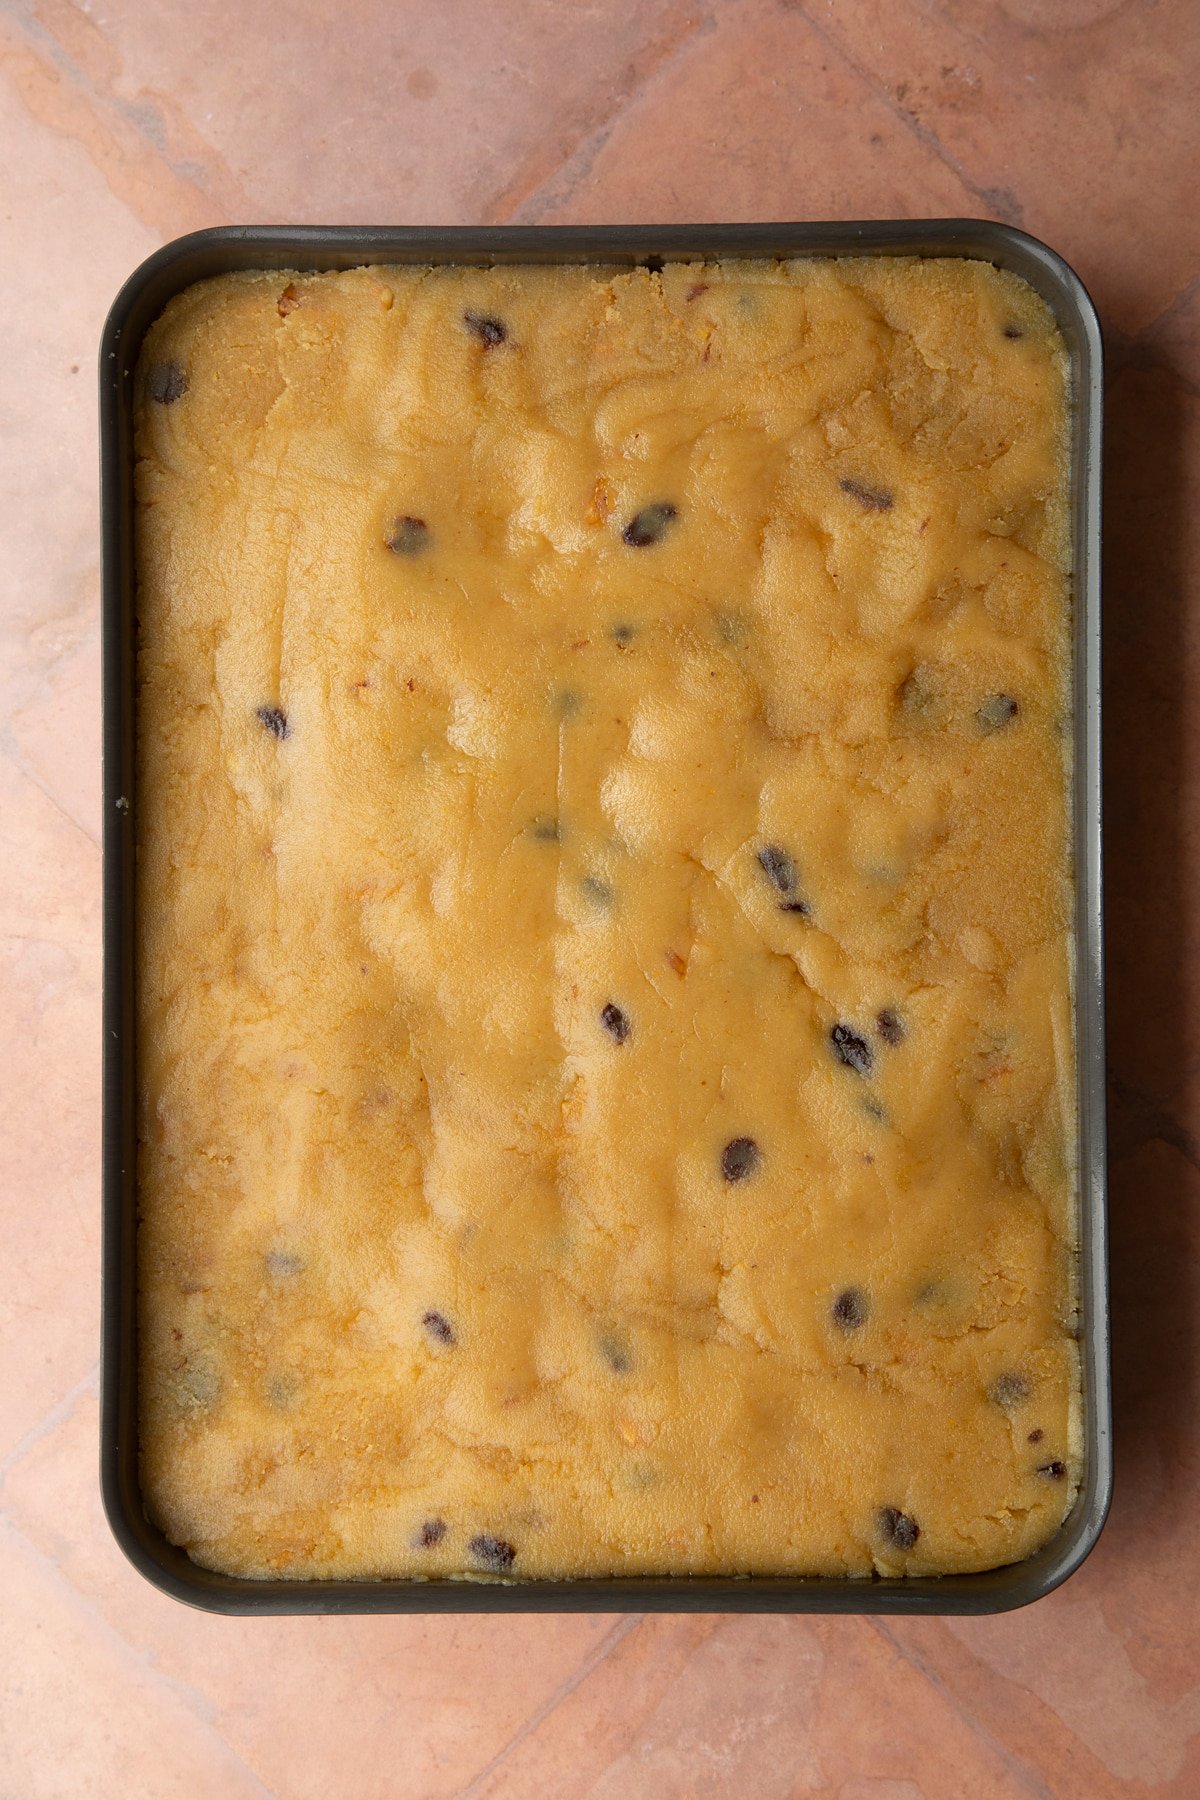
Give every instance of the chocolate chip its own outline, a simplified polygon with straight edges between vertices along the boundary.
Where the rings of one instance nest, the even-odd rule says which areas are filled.
[[[1043,1465],[1039,1465],[1037,1469],[1038,1474],[1053,1480],[1061,1480],[1066,1477],[1066,1464],[1060,1460],[1054,1460]]]
[[[1030,1388],[1028,1381],[1017,1372],[1005,1372],[996,1378],[988,1389],[988,1397],[995,1404],[1006,1409],[1016,1406],[1029,1397]]]
[[[781,894],[789,896],[794,892],[796,881],[796,869],[791,857],[781,846],[767,845],[759,850],[757,860],[772,883]]]
[[[423,1548],[430,1548],[436,1545],[444,1538],[447,1528],[445,1521],[439,1517],[424,1522],[418,1535],[417,1544]]]
[[[1043,1440],[1044,1432],[1042,1428],[1035,1428],[1028,1433],[1027,1442],[1033,1445]]]
[[[448,1346],[454,1346],[457,1341],[457,1335],[449,1320],[441,1313],[431,1309],[423,1315],[422,1323],[433,1340]]]
[[[474,310],[466,310],[463,315],[463,321],[468,330],[479,339],[486,348],[496,347],[507,339],[508,334],[506,324],[495,315],[482,313]]]
[[[833,1323],[844,1332],[858,1330],[865,1325],[869,1316],[869,1304],[866,1296],[860,1288],[850,1287],[839,1293],[832,1305],[830,1315]]]
[[[557,842],[560,838],[560,825],[558,819],[547,815],[540,815],[532,821],[530,828],[531,835],[537,840],[543,842]]]
[[[661,256],[656,254],[652,254],[643,260],[643,266],[649,273],[661,273],[664,266],[664,262]]]
[[[876,1512],[876,1524],[880,1537],[890,1546],[903,1551],[912,1550],[921,1534],[919,1526],[914,1518],[894,1506],[884,1506]]]
[[[302,1257],[291,1251],[272,1250],[267,1253],[265,1260],[268,1274],[276,1279],[294,1276],[302,1272],[305,1265]]]
[[[842,477],[839,483],[840,489],[856,500],[866,509],[872,511],[887,511],[893,507],[894,497],[891,491],[882,487],[876,487],[849,477]]]
[[[898,1014],[892,1008],[884,1008],[877,1014],[876,1023],[878,1033],[885,1043],[893,1048],[904,1042],[905,1032],[903,1024]]]
[[[299,1377],[293,1373],[289,1372],[271,1377],[266,1387],[267,1398],[271,1406],[278,1410],[288,1410],[296,1399],[301,1385]]]
[[[1020,328],[1014,324],[1010,322],[1003,327],[1003,335],[1006,339],[1013,340],[1017,340],[1022,338],[1024,334]]]
[[[173,359],[156,364],[150,369],[147,381],[147,390],[151,399],[157,403],[165,406],[174,404],[185,395],[189,387],[189,379],[182,366]]]
[[[976,715],[977,723],[983,731],[990,733],[1005,727],[1017,716],[1019,709],[1017,701],[1007,694],[1000,694],[990,698],[981,706]]]
[[[660,541],[669,524],[677,517],[677,508],[673,503],[664,501],[647,506],[637,513],[623,529],[622,536],[624,543],[631,547],[645,547]]]
[[[726,1144],[722,1153],[721,1166],[724,1179],[731,1183],[738,1182],[755,1174],[761,1159],[761,1154],[757,1143],[751,1137],[738,1137]]]
[[[427,547],[429,540],[429,529],[424,519],[409,514],[395,518],[385,538],[386,545],[394,554],[404,556],[415,556]]]
[[[786,913],[797,914],[804,917],[811,917],[811,908],[808,902],[803,900],[790,900],[780,904],[779,910]]]
[[[873,1063],[872,1051],[866,1040],[847,1025],[839,1023],[832,1027],[829,1034],[831,1045],[839,1062],[864,1077],[871,1074]]]
[[[627,1374],[632,1366],[632,1358],[626,1344],[615,1333],[603,1333],[598,1340],[598,1346],[603,1357],[613,1371],[618,1374]]]
[[[256,715],[263,726],[281,741],[289,736],[290,728],[285,713],[278,707],[264,705],[257,708]]]
[[[614,895],[612,887],[607,881],[592,875],[584,876],[581,882],[581,890],[585,897],[597,907],[606,908],[611,905]]]
[[[502,1572],[510,1568],[516,1558],[516,1551],[512,1544],[500,1538],[487,1534],[479,1534],[471,1539],[468,1547],[471,1554],[481,1565],[494,1572]]]
[[[618,1044],[623,1044],[628,1037],[631,1027],[627,1014],[613,1002],[607,1002],[600,1012],[600,1019],[603,1026],[612,1036]]]

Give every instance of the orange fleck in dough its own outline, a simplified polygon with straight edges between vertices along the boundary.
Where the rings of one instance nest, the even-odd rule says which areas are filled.
[[[700,1571],[898,1575],[980,1569],[1022,1557],[1055,1533],[1077,1488],[1079,1437],[1072,1256],[1076,1199],[1070,975],[1067,364],[1051,317],[1020,280],[973,261],[887,259],[606,268],[451,268],[228,276],[180,294],[148,335],[138,377],[141,1469],[149,1511],[200,1564],[245,1575],[543,1577]]]

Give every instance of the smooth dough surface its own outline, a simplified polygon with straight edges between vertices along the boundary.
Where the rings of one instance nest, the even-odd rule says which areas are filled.
[[[1079,1436],[1073,1257],[1076,1194],[1070,970],[1067,364],[1052,318],[1027,285],[980,262],[875,259],[637,269],[406,269],[222,277],[175,298],[147,338],[138,377],[141,1438],[148,1510],[204,1566],[254,1576],[507,1576],[716,1571],[901,1575],[979,1569],[1023,1557],[1058,1529],[1077,1487]]]

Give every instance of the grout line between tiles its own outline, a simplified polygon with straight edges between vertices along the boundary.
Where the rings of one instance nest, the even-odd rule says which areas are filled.
[[[258,1788],[264,1800],[278,1800],[275,1792],[230,1744],[216,1722],[214,1705],[201,1690],[166,1673],[158,1664],[150,1651],[131,1642],[106,1616],[100,1607],[65,1575],[62,1568],[9,1519],[0,1519],[0,1536],[6,1535],[14,1542],[15,1552],[36,1565],[50,1584],[65,1592],[76,1607],[129,1667],[139,1671],[158,1688],[165,1691],[192,1716],[220,1749]]]
[[[1167,323],[1187,306],[1200,288],[1200,273],[1188,280],[1158,314],[1133,334],[1132,342],[1139,344],[1150,337],[1158,328]]]
[[[887,1643],[898,1656],[912,1668],[944,1698],[972,1734],[991,1750],[1013,1774],[1023,1792],[1040,1800],[1056,1800],[1055,1796],[1036,1772],[1025,1765],[1001,1738],[991,1731],[970,1707],[964,1704],[949,1685],[918,1652],[909,1649],[892,1628],[876,1616],[869,1616],[865,1621],[871,1629]]]
[[[645,73],[617,98],[610,112],[563,157],[556,167],[518,192],[519,175],[508,184],[484,215],[487,223],[510,223],[540,195],[548,192],[552,200],[565,201],[589,172],[596,158],[634,103],[642,98],[681,57],[717,27],[713,12],[708,11],[687,22],[687,28],[663,47],[662,52]]]
[[[467,1786],[457,1791],[449,1800],[472,1800],[482,1792],[483,1785],[519,1745],[524,1741],[574,1692],[586,1681],[602,1661],[643,1622],[643,1614],[630,1614],[620,1619],[566,1681],[528,1718],[513,1736],[472,1779]]]
[[[835,32],[814,17],[806,0],[789,0],[789,9],[804,19],[815,33],[868,87],[921,143],[930,149],[971,195],[1006,223],[1019,227],[1023,224],[1023,211],[1015,195],[1001,187],[984,188],[974,181],[963,164],[943,145],[936,132],[904,107],[886,85],[850,53]]]
[[[19,775],[37,789],[47,800],[63,820],[80,833],[96,851],[101,851],[100,839],[79,819],[67,809],[19,753],[15,752],[12,746],[10,733],[4,731],[0,738],[0,752]]]
[[[42,1418],[25,1432],[0,1462],[0,1493],[9,1474],[31,1449],[71,1415],[83,1394],[98,1391],[99,1359]]]
[[[187,188],[215,215],[209,222],[226,224],[234,219],[225,197],[218,197],[197,175],[205,172],[194,163],[173,159],[148,124],[149,116],[166,125],[152,99],[141,102],[124,100],[110,88],[100,88],[41,20],[28,11],[18,12],[0,1],[0,28],[9,25],[9,41],[19,40],[25,52],[41,71],[56,81],[64,81],[86,99],[93,122],[113,150],[121,152],[113,130],[114,121],[134,135],[140,147],[175,180]],[[57,135],[75,137],[108,184],[108,174],[85,137],[50,124]],[[112,192],[147,227],[165,238],[170,233],[143,216],[128,194]],[[35,117],[40,117],[17,81],[13,83],[18,98]],[[228,183],[241,195],[240,186],[227,171]],[[4,38],[0,34],[0,69],[4,64]],[[212,146],[201,140],[215,157]]]

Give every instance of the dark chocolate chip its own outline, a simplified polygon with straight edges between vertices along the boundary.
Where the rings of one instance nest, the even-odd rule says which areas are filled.
[[[1027,1442],[1031,1444],[1035,1444],[1041,1441],[1044,1436],[1044,1432],[1042,1428],[1035,1428],[1028,1433]]]
[[[581,880],[581,889],[586,898],[598,907],[606,908],[611,905],[614,895],[611,885],[606,881],[596,876],[588,875]]]
[[[272,1250],[267,1253],[265,1260],[268,1274],[275,1278],[295,1276],[303,1271],[305,1265],[302,1257],[291,1251]]]
[[[441,1313],[435,1310],[429,1310],[423,1316],[422,1323],[433,1340],[448,1346],[456,1345],[457,1335],[449,1320]]]
[[[474,310],[466,310],[463,315],[463,321],[468,330],[479,339],[486,348],[496,347],[506,340],[508,334],[506,324],[494,315],[482,313]]]
[[[256,716],[264,727],[281,741],[289,736],[290,728],[285,713],[278,707],[264,705],[257,708]]]
[[[645,547],[660,541],[669,524],[677,517],[677,508],[672,502],[664,501],[647,506],[638,512],[623,529],[622,536],[624,543],[631,547]]]
[[[157,403],[165,406],[174,404],[187,393],[189,385],[188,375],[176,360],[168,360],[154,365],[150,370],[147,381],[147,390],[151,399]]]
[[[410,515],[396,517],[391,526],[385,540],[387,546],[394,554],[402,556],[415,556],[427,547],[429,540],[429,529],[424,519]]]
[[[1039,1465],[1037,1469],[1038,1474],[1053,1480],[1061,1480],[1066,1477],[1066,1464],[1060,1460],[1054,1460],[1043,1465]]]
[[[618,1374],[627,1374],[632,1366],[632,1358],[627,1346],[619,1337],[612,1333],[603,1333],[598,1340],[600,1352],[611,1369]]]
[[[1024,335],[1021,329],[1013,323],[1007,323],[1003,328],[1003,335],[1006,339],[1013,340],[1021,339]]]
[[[757,1143],[751,1137],[738,1137],[726,1144],[722,1153],[721,1166],[724,1179],[731,1183],[738,1182],[755,1174],[761,1159],[761,1154]]]
[[[847,1025],[839,1023],[832,1027],[829,1034],[831,1045],[839,1062],[864,1077],[870,1075],[873,1064],[872,1050],[866,1040]]]
[[[838,1294],[831,1308],[831,1320],[843,1332],[858,1330],[865,1325],[869,1316],[869,1304],[866,1296],[860,1288],[850,1287]]]
[[[479,1534],[471,1539],[468,1547],[471,1554],[481,1565],[494,1572],[502,1572],[510,1568],[516,1558],[516,1551],[511,1543],[490,1534]]]
[[[600,1012],[600,1019],[602,1024],[615,1040],[617,1044],[623,1044],[628,1037],[631,1027],[628,1015],[613,1002],[607,1002]]]
[[[878,1033],[885,1043],[895,1048],[903,1042],[905,1035],[904,1026],[898,1014],[892,1008],[884,1008],[877,1014],[876,1023]]]
[[[842,477],[839,483],[840,489],[853,498],[866,509],[872,511],[887,511],[893,507],[894,497],[891,491],[882,487],[876,487],[850,477]]]
[[[884,1506],[876,1512],[876,1524],[880,1537],[890,1546],[903,1551],[912,1550],[921,1534],[919,1526],[914,1518],[894,1506]]]
[[[1025,1377],[1015,1372],[1005,1372],[996,1378],[988,1389],[988,1397],[997,1405],[1006,1409],[1016,1406],[1029,1397],[1030,1388]]]
[[[811,916],[811,908],[808,902],[803,900],[791,900],[780,903],[779,910],[786,913],[797,914],[806,917]]]
[[[977,723],[983,731],[990,733],[1005,727],[1017,716],[1019,709],[1017,701],[1007,694],[999,694],[988,699],[979,709],[976,715]]]
[[[272,1376],[268,1381],[266,1391],[268,1400],[271,1406],[278,1410],[289,1410],[300,1391],[300,1379],[296,1374],[289,1372]]]
[[[431,1548],[440,1542],[446,1534],[447,1527],[445,1521],[439,1517],[423,1522],[417,1541],[420,1548]]]
[[[772,883],[781,894],[789,896],[794,892],[796,881],[796,869],[792,858],[784,849],[775,845],[766,845],[758,851],[758,862]]]
[[[541,815],[532,822],[530,829],[532,836],[537,840],[543,842],[557,842],[560,838],[560,827],[558,819],[545,815]]]

